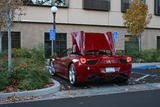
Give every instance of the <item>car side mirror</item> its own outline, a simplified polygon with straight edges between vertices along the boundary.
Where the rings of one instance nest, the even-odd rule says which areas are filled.
[[[49,57],[52,58],[56,58],[57,57],[57,53],[53,53],[53,55]]]

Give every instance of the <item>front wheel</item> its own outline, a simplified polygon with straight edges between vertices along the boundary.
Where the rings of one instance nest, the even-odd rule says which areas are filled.
[[[53,76],[55,75],[55,71],[53,62],[51,61],[50,60],[48,68],[48,71],[52,77]]]
[[[69,81],[72,85],[76,85],[77,81],[76,83],[76,70],[74,64],[71,64],[69,68]]]

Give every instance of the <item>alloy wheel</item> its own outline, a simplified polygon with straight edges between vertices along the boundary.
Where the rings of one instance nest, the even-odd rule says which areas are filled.
[[[75,69],[74,64],[71,64],[69,70],[69,80],[72,85],[75,85],[76,81],[76,73]]]
[[[50,76],[54,76],[55,75],[55,71],[54,66],[52,61],[50,61],[48,69],[48,72],[52,75]]]

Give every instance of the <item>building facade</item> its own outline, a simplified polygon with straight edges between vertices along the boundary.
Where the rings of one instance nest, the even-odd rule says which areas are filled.
[[[49,56],[50,52],[51,41],[49,39],[49,30],[53,28],[53,15],[50,10],[53,2],[51,1],[55,1],[55,3],[58,7],[58,11],[56,14],[56,51],[59,55],[64,49],[72,47],[71,32],[76,32],[82,30],[86,32],[97,32],[101,33],[110,32],[114,32],[114,31],[118,32],[118,42],[116,42],[116,48],[119,50],[125,50],[126,46],[125,45],[129,40],[124,38],[129,36],[126,29],[123,24],[124,21],[122,17],[127,8],[129,8],[129,5],[132,0],[60,0],[63,2],[59,3],[54,0],[27,0],[26,5],[24,8],[25,15],[16,17],[14,26],[12,28],[12,33],[14,40],[12,40],[12,47],[32,48],[40,44],[45,44],[47,48],[46,54]],[[160,48],[160,0],[143,0],[149,7],[149,13],[152,13],[152,18],[151,22],[142,34],[142,49],[150,49],[154,48],[155,49]],[[5,41],[7,41],[4,36],[2,42],[3,41],[2,48],[6,48],[7,45]],[[98,44],[98,39],[97,42]]]

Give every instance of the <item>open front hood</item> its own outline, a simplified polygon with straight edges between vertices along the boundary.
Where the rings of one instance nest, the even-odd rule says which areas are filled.
[[[73,52],[79,52],[83,55],[85,55],[85,52],[93,50],[107,50],[111,51],[114,56],[115,54],[114,43],[112,34],[111,32],[101,33],[88,33],[81,31],[79,32],[73,32],[72,35],[73,48]]]

